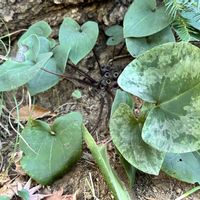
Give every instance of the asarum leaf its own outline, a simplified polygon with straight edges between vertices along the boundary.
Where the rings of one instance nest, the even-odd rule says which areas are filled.
[[[114,100],[112,106],[111,111],[111,115],[116,111],[121,104],[122,103],[127,104],[130,108],[132,110],[134,109],[134,105],[133,98],[130,94],[119,89],[117,89]],[[126,173],[129,183],[130,187],[131,185],[132,187],[135,180],[135,178],[136,168],[133,166],[125,159],[123,157],[118,150],[117,154],[118,153],[120,158],[120,162],[121,162]]]
[[[124,90],[135,95],[148,102],[153,103],[152,109],[149,112],[142,130],[142,138],[147,143],[158,150],[166,152],[177,153],[184,153],[194,151],[200,149],[200,87],[200,49],[188,43],[181,42],[179,43],[170,43],[158,46],[148,51],[140,56],[128,65],[119,77],[118,82],[119,86]]]
[[[194,184],[195,183],[200,183],[200,152],[198,151],[195,152],[180,154],[167,153],[162,167],[162,170],[169,175],[179,180],[190,183]]]
[[[53,49],[53,57],[55,58],[56,64],[58,69],[63,73],[65,72],[66,64],[67,63],[70,51],[70,49],[66,46],[59,45],[57,46]]]
[[[44,21],[40,21],[36,23],[29,27],[27,31],[21,36],[18,42],[18,45],[20,45],[23,40],[33,34],[36,34],[38,36],[48,37],[51,33],[52,32],[51,28],[48,24],[48,23]]]
[[[153,148],[147,144],[143,141],[141,136],[142,126],[134,117],[132,109],[126,104],[121,104],[112,115],[110,121],[110,132],[113,142],[118,150],[127,161],[135,167],[143,172],[151,174],[158,175],[162,165],[164,158],[165,154]]]
[[[143,38],[137,38],[129,37],[131,38],[126,38],[126,45],[129,52],[132,56],[137,56],[154,47],[165,43],[171,42],[175,42],[175,38],[170,27],[168,27],[163,30],[153,35],[148,36]]]
[[[132,96],[130,94],[119,89],[117,89],[115,96],[114,101],[112,105],[111,112],[112,115],[115,111],[120,105],[122,103],[129,105],[131,109],[134,109],[134,104]]]
[[[38,94],[38,93],[43,92],[47,90],[55,85],[61,80],[60,77],[54,74],[51,74],[53,73],[62,74],[62,72],[58,69],[56,61],[53,57],[48,60],[48,61],[31,80],[27,83],[27,87],[29,91],[31,96]],[[47,70],[49,71],[44,71],[44,69]],[[53,72],[51,73],[49,72]]]
[[[157,7],[156,6],[156,0],[134,0],[134,1],[129,8],[125,16],[124,21],[124,36],[125,38],[130,37],[144,37],[155,34],[156,33],[162,30],[167,27],[170,23],[170,16],[168,16],[165,10],[165,6]]]
[[[20,47],[22,46],[27,48],[27,51],[24,52],[24,56],[25,60],[29,60],[35,62],[36,62],[37,58],[39,54],[40,48],[40,41],[38,37],[36,36],[38,35],[30,35],[30,36],[24,39],[19,46]],[[46,53],[48,52],[43,52]],[[19,54],[19,51],[18,52]]]
[[[106,43],[107,45],[112,46],[117,45],[124,41],[123,34],[123,27],[119,25],[114,25],[110,27],[105,31],[105,33],[108,37],[109,35],[109,37]]]
[[[81,128],[82,124],[82,120],[81,113],[73,112],[66,115],[60,117],[56,119],[54,123],[50,127],[47,123],[38,120],[34,121],[30,121],[28,125],[24,129],[21,134],[24,140],[20,139],[20,150],[23,150],[24,156],[20,162],[23,169],[29,176],[39,183],[44,185],[52,183],[55,179],[62,175],[80,158],[82,146],[82,133]]]
[[[38,72],[45,64],[50,58],[52,55],[52,53],[44,53],[46,54],[41,54],[41,57],[38,59],[36,63],[34,63],[30,61],[18,62],[14,60],[10,59],[2,64],[1,66],[0,64],[0,91],[9,91],[17,88],[25,84],[37,74]]]
[[[65,18],[62,24],[61,25],[59,33],[59,39],[61,46],[67,47],[70,51],[69,57],[71,61],[75,64],[76,64],[90,52],[94,46],[96,42],[98,35],[99,32],[98,25],[96,22],[89,21],[80,26],[77,22],[70,18]]]

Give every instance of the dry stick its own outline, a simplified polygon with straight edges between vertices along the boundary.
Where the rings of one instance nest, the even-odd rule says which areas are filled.
[[[100,101],[100,109],[96,124],[95,125],[91,131],[90,130],[91,134],[94,133],[98,126],[101,120],[103,110],[105,102],[104,98],[100,93],[101,98],[99,99]]]
[[[93,50],[92,49],[94,56],[99,68],[100,73],[101,71],[101,65],[99,61],[96,53],[94,49]]]
[[[108,63],[109,64],[116,60],[130,57],[134,57],[129,54],[124,54],[126,55],[117,56],[114,58],[109,60]]]
[[[53,72],[43,68],[41,68],[42,70],[53,75],[55,75],[59,77],[70,81],[74,80],[86,85],[88,85],[96,88],[96,85],[92,85],[91,83],[84,80],[79,79],[75,77],[69,76],[68,76],[65,74],[61,74]]]
[[[125,41],[122,46],[116,56],[119,56],[122,52],[125,46]]]
[[[97,81],[95,80],[85,72],[74,65],[69,63],[67,63],[70,67],[77,71],[82,75],[89,80],[94,83],[97,83]]]

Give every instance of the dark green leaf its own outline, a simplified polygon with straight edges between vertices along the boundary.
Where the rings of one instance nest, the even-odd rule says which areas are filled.
[[[36,23],[29,27],[27,31],[21,36],[18,42],[18,45],[20,45],[23,40],[33,34],[36,34],[38,36],[48,37],[51,33],[52,31],[50,26],[44,21],[40,21]]]
[[[116,199],[117,200],[130,200],[132,199],[129,194],[124,185],[120,180],[110,165],[105,145],[97,146],[97,145],[91,135],[85,127],[84,126],[82,127],[83,135],[84,139],[94,158],[104,178],[113,194]]]
[[[91,51],[95,44],[98,36],[99,31],[98,28],[98,24],[95,22],[89,21],[80,26],[77,22],[70,18],[65,18],[60,28],[59,35],[59,40],[61,45],[70,50],[69,59],[75,64],[76,64],[82,59]]]
[[[38,61],[36,64],[30,61],[18,62],[10,59],[2,64],[1,66],[0,64],[0,91],[7,91],[15,89],[25,84],[37,74],[38,72],[45,64],[50,58],[52,55],[52,53],[41,54],[42,59],[38,60]]]
[[[163,30],[153,35],[147,37],[141,38],[126,38],[126,45],[129,52],[132,56],[137,56],[154,47],[165,43],[171,42],[175,42],[175,40],[174,36],[170,27],[168,27]]]
[[[170,23],[170,16],[168,16],[165,10],[165,6],[157,7],[156,6],[156,0],[134,0],[134,1],[129,8],[125,16],[124,21],[124,36],[125,38],[130,37],[144,37],[155,34],[156,33],[162,30],[167,27]]]
[[[169,175],[179,180],[184,181],[190,183],[199,183],[200,185],[200,152],[198,151],[196,152],[195,152],[180,154],[167,153],[162,167],[162,170]]]
[[[32,121],[26,126],[22,133],[23,140],[20,138],[20,149],[25,154],[20,162],[22,167],[27,174],[39,183],[46,185],[51,183],[57,178],[65,173],[80,157],[82,146],[82,130],[81,132],[82,118],[80,113],[73,112],[61,117],[57,118],[54,123],[50,126],[46,123],[38,120]]]
[[[118,108],[112,115],[110,121],[110,133],[114,143],[116,147],[125,159],[131,164],[138,169],[146,173],[158,175],[163,162],[165,153],[163,153],[153,148],[147,144],[143,141],[141,136],[142,126],[135,118],[132,110],[128,105],[124,104],[120,104]]]
[[[182,43],[170,43],[159,46],[152,49],[140,56],[127,66],[118,79],[119,86],[126,91],[131,93],[146,101],[154,104],[146,119],[142,132],[142,137],[144,141],[153,147],[161,151],[175,153],[184,153],[194,151],[200,149],[200,87],[200,49],[188,43],[180,42]]]
[[[123,34],[123,27],[118,25],[115,25],[110,27],[105,31],[105,34],[108,36],[110,36],[107,41],[106,44],[112,46],[118,45],[119,44],[124,41]]]

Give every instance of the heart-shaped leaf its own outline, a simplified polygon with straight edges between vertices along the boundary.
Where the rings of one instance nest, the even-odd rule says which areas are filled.
[[[126,160],[135,167],[140,170],[146,173],[158,175],[164,159],[165,154],[153,148],[147,144],[142,140],[141,134],[142,128],[142,124],[137,121],[134,116],[132,109],[128,105],[124,104],[120,104],[119,108],[112,115],[110,121],[110,131],[113,142],[119,151]]]
[[[137,56],[154,47],[165,43],[171,42],[175,42],[175,38],[170,27],[168,27],[163,30],[153,35],[142,38],[137,38],[129,37],[131,38],[126,38],[126,45],[129,52],[132,56]]]
[[[148,102],[153,103],[153,107],[149,112],[142,131],[142,137],[144,141],[153,147],[161,151],[175,153],[184,153],[194,151],[200,149],[200,87],[200,50],[196,47],[188,43],[183,42],[179,43],[170,43],[158,46],[148,51],[140,56],[128,65],[119,77],[118,82],[121,88],[128,92],[133,94]]]
[[[81,113],[73,112],[63,116],[57,118],[54,123],[50,126],[46,123],[38,120],[30,122],[21,133],[22,139],[20,139],[20,150],[23,150],[24,156],[20,162],[22,167],[28,175],[38,182],[45,185],[53,182],[57,178],[65,173],[80,157],[82,146],[82,133],[81,129],[82,123],[82,118],[80,114]]]
[[[70,18],[65,18],[60,28],[59,35],[59,39],[61,46],[62,46],[71,50],[70,51],[69,57],[71,61],[75,64],[76,64],[90,52],[94,46],[96,42],[98,35],[99,31],[98,28],[98,24],[95,22],[89,21],[80,26],[77,22]]]
[[[167,153],[162,167],[162,170],[169,175],[179,180],[194,184],[195,183],[200,183],[200,152],[198,151],[195,152],[180,154]]]
[[[19,51],[21,46],[28,48],[27,49],[27,51],[22,52],[18,51],[17,53],[17,57],[20,52],[23,55],[24,52],[24,59],[27,60],[34,61],[35,63],[39,54],[40,48],[40,41],[38,37],[36,36],[38,35],[30,35],[30,36],[24,39],[19,46]],[[43,52],[46,53],[48,52]]]
[[[110,37],[108,39],[106,43],[106,44],[110,46],[114,46],[119,44],[124,41],[123,34],[123,27],[118,25],[114,25],[114,26],[109,27],[105,32],[106,35]]]
[[[83,136],[86,143],[92,154],[92,155],[96,162],[104,178],[113,194],[116,200],[122,200],[120,199],[127,200],[131,200],[132,198],[131,199],[130,195],[124,185],[120,180],[116,174],[116,173],[112,168],[109,162],[108,156],[106,150],[106,146],[104,145],[100,145],[98,146],[91,135],[85,127],[82,127],[83,132]]]
[[[156,33],[162,30],[167,27],[170,23],[170,18],[167,14],[164,6],[158,7],[156,7],[156,0],[134,0],[134,1],[129,8],[125,16],[124,21],[124,36],[125,38],[130,37],[144,37],[155,34]]]
[[[132,96],[130,94],[119,89],[117,89],[114,100],[112,106],[111,111],[111,115],[118,109],[121,104],[122,103],[127,104],[130,108],[132,111],[134,108],[134,104]],[[118,150],[117,154],[118,153],[120,158],[120,162],[121,162],[127,175],[129,182],[130,186],[134,186],[133,185],[135,181],[135,178],[136,168],[132,165],[125,159],[123,157]]]
[[[57,84],[61,79],[59,79],[61,78],[57,75],[51,73],[62,74],[62,72],[57,68],[57,64],[54,58],[51,58],[33,78],[28,82],[27,87],[31,95],[32,96],[45,91]],[[47,70],[49,71],[44,71]]]
[[[37,74],[38,72],[45,64],[50,58],[52,55],[52,53],[44,53],[46,54],[41,54],[41,58],[39,59],[38,60],[36,64],[30,61],[18,62],[14,60],[9,59],[9,60],[3,63],[0,67],[0,91],[7,91],[15,89],[25,84]]]
[[[66,65],[69,55],[70,51],[69,47],[60,45],[56,46],[53,50],[53,54],[54,54],[53,56],[55,59],[57,66],[57,67],[63,74],[65,71]]]
[[[32,96],[45,91],[49,89],[58,83],[61,79],[57,74],[61,74],[64,73],[65,69],[69,54],[70,51],[66,48],[64,48],[60,45],[56,46],[53,51],[53,56],[43,67],[35,76],[35,77],[28,82],[27,86],[29,91]],[[46,50],[48,49],[44,49],[44,46],[42,52],[48,51]],[[49,48],[50,51],[50,45],[48,48]],[[44,39],[43,42],[45,41]]]
[[[50,26],[44,21],[40,21],[36,23],[29,27],[27,31],[22,35],[18,41],[18,45],[20,45],[23,40],[33,34],[36,34],[38,36],[48,37],[51,33],[52,31]]]

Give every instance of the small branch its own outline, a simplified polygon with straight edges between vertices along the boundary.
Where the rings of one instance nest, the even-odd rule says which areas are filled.
[[[92,50],[94,55],[94,56],[99,68],[99,69],[101,73],[101,65],[99,61],[96,53],[94,49]]]
[[[80,83],[91,86],[96,88],[97,86],[96,85],[92,85],[91,82],[88,82],[84,80],[79,79],[75,77],[70,76],[72,75],[69,76],[65,74],[61,74],[53,72],[43,68],[41,68],[42,70],[53,75],[55,75],[59,77],[70,81],[74,80]]]
[[[114,58],[109,60],[108,63],[109,64],[113,62],[114,61],[125,58],[131,57],[135,58],[129,54],[124,54],[126,55],[117,56]]]
[[[89,80],[94,83],[96,83],[98,82],[91,77],[85,72],[74,65],[69,63],[68,64],[69,66],[80,73],[82,75]]]

